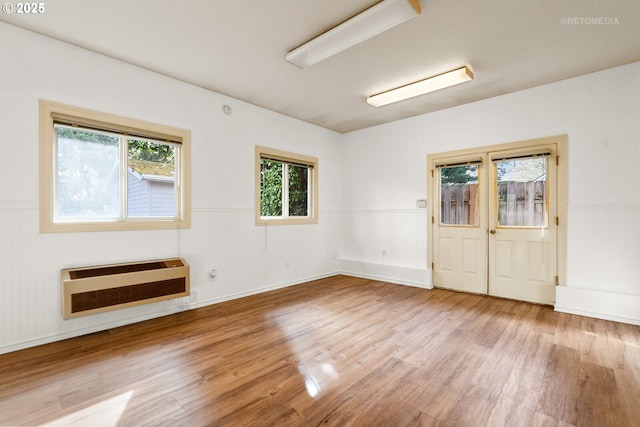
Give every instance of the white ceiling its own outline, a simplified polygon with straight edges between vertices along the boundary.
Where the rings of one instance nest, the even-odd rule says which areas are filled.
[[[423,14],[305,70],[298,69],[283,58],[288,51],[376,3],[369,0],[49,0],[42,15],[0,14],[0,20],[40,33],[293,117],[339,132],[346,132],[499,95],[625,64],[640,61],[640,0],[420,0]],[[471,82],[380,108],[371,107],[365,102],[366,96],[460,67],[469,64],[476,77]]]

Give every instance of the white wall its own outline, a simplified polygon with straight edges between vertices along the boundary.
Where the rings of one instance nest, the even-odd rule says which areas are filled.
[[[374,270],[378,276],[406,282],[406,270],[423,272],[417,285],[430,286],[427,264],[426,210],[415,209],[415,199],[426,197],[426,154],[536,138],[567,133],[569,142],[568,167],[568,241],[567,283],[558,289],[556,309],[640,324],[640,174],[640,62],[629,65],[355,132],[345,136],[343,268],[355,274],[369,275]]]
[[[0,22],[1,91],[0,109],[3,156],[0,180],[3,184],[0,196],[0,353],[248,294],[333,274],[337,271],[342,227],[342,156],[341,135],[48,38]],[[40,98],[187,129],[192,131],[192,190],[193,224],[190,230],[40,234],[38,228],[38,102]],[[140,260],[183,255],[191,266],[193,300],[188,298],[63,321],[60,314],[59,270],[65,267]],[[256,227],[254,217],[254,148],[256,144],[316,156],[319,160],[319,225]],[[208,280],[208,269],[216,267],[219,275],[213,283]],[[224,104],[232,105],[234,114],[227,116],[221,111]]]
[[[351,133],[340,135],[260,108],[4,24],[0,23],[1,90],[0,123],[4,161],[0,176],[3,186],[0,195],[0,353],[303,281],[340,271],[423,287],[431,286],[427,264],[426,210],[416,208],[415,201],[426,197],[426,155],[432,153],[567,133],[569,137],[568,280],[558,290],[556,309],[640,324],[640,195],[636,167],[640,162],[640,62],[618,68]],[[188,129],[192,131],[193,225],[190,230],[40,234],[38,228],[38,102],[40,98]],[[65,267],[146,259],[183,255],[191,265],[194,299],[182,299],[65,321],[61,320],[59,270]],[[259,227],[254,226],[253,149],[258,144],[319,157],[320,219],[319,225]],[[218,279],[209,283],[207,275],[211,267],[218,268]],[[224,103],[235,109],[231,117],[221,113]]]

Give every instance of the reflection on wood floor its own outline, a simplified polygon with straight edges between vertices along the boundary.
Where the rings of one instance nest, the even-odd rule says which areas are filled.
[[[325,279],[0,356],[0,425],[163,426],[565,426],[640,426],[640,327],[553,312],[551,307],[441,290],[427,290],[343,276]]]

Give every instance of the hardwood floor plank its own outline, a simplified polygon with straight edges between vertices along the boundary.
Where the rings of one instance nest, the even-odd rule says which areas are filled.
[[[620,400],[622,411],[626,414],[626,418],[632,423],[637,423],[640,418],[640,406],[638,403],[638,396],[640,396],[640,369],[615,369],[615,379],[617,388],[618,396]]]
[[[345,390],[338,391],[335,408],[323,417],[313,418],[309,420],[311,425],[329,425],[341,426],[346,425],[390,425],[394,423],[399,413],[413,412],[412,417],[419,415],[413,408],[411,402],[415,393],[416,386],[405,380],[415,370],[414,366],[394,358],[390,358],[377,368]],[[382,406],[380,402],[386,402]]]
[[[559,345],[553,345],[550,352],[544,377],[544,383],[539,400],[539,411],[556,419],[573,425],[577,425],[578,419],[578,401],[580,397],[580,355],[578,350],[573,349]]]
[[[526,387],[508,382],[503,389],[502,393],[497,397],[495,405],[486,423],[487,426],[500,426],[515,425],[525,427],[533,425],[533,420],[537,407],[538,393]]]
[[[627,418],[627,414],[623,409],[623,405],[618,395],[618,389],[615,378],[615,374],[613,369],[586,362],[580,363],[580,398],[577,403],[578,407],[578,426],[585,427],[594,425],[592,420],[599,420],[602,424],[608,426],[627,425],[631,422]]]
[[[550,308],[548,307],[541,307],[538,313],[534,326],[535,330],[541,333],[551,335],[555,335],[560,318],[561,317]]]
[[[532,427],[575,427],[575,425],[569,424],[539,412],[535,412],[532,423]]]
[[[583,328],[583,319],[578,316],[571,315],[564,313],[558,313],[558,324],[554,336],[554,344],[562,345],[566,347],[572,348],[577,350],[581,350],[583,346],[583,340],[587,337]]]
[[[510,380],[514,383],[535,391],[540,393],[545,383],[544,378],[550,353],[553,347],[553,339],[547,335],[530,330],[525,333],[524,343],[513,367],[510,374]]]
[[[457,401],[444,420],[447,425],[462,427],[466,427],[485,426],[494,408],[497,404],[497,400],[491,397],[487,390],[479,386],[473,385],[466,388],[464,392]]]
[[[437,364],[423,367],[417,371],[416,377],[421,379],[422,390],[416,402],[417,408],[426,414],[442,421],[447,421],[451,412],[460,398],[469,387],[472,379],[483,364],[489,351],[486,347],[471,344],[450,348],[450,351],[443,354]]]
[[[473,426],[640,426],[640,327],[559,313],[539,305],[437,289],[427,290],[344,276],[336,276],[0,356],[0,425],[24,426],[29,425],[189,426]]]

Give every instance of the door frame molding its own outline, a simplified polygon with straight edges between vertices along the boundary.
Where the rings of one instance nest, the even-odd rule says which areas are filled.
[[[557,265],[558,285],[566,285],[566,274],[567,222],[567,211],[568,199],[567,195],[568,183],[567,169],[568,163],[568,134],[561,134],[552,136],[511,142],[499,144],[431,154],[427,154],[427,243],[427,268],[431,273],[432,283],[434,287],[432,264],[434,260],[434,244],[433,240],[435,221],[438,216],[437,207],[434,203],[437,185],[435,178],[436,165],[441,164],[449,159],[472,156],[478,153],[487,153],[496,151],[521,150],[531,149],[546,145],[556,145],[557,165],[556,190],[558,223],[557,230]]]

